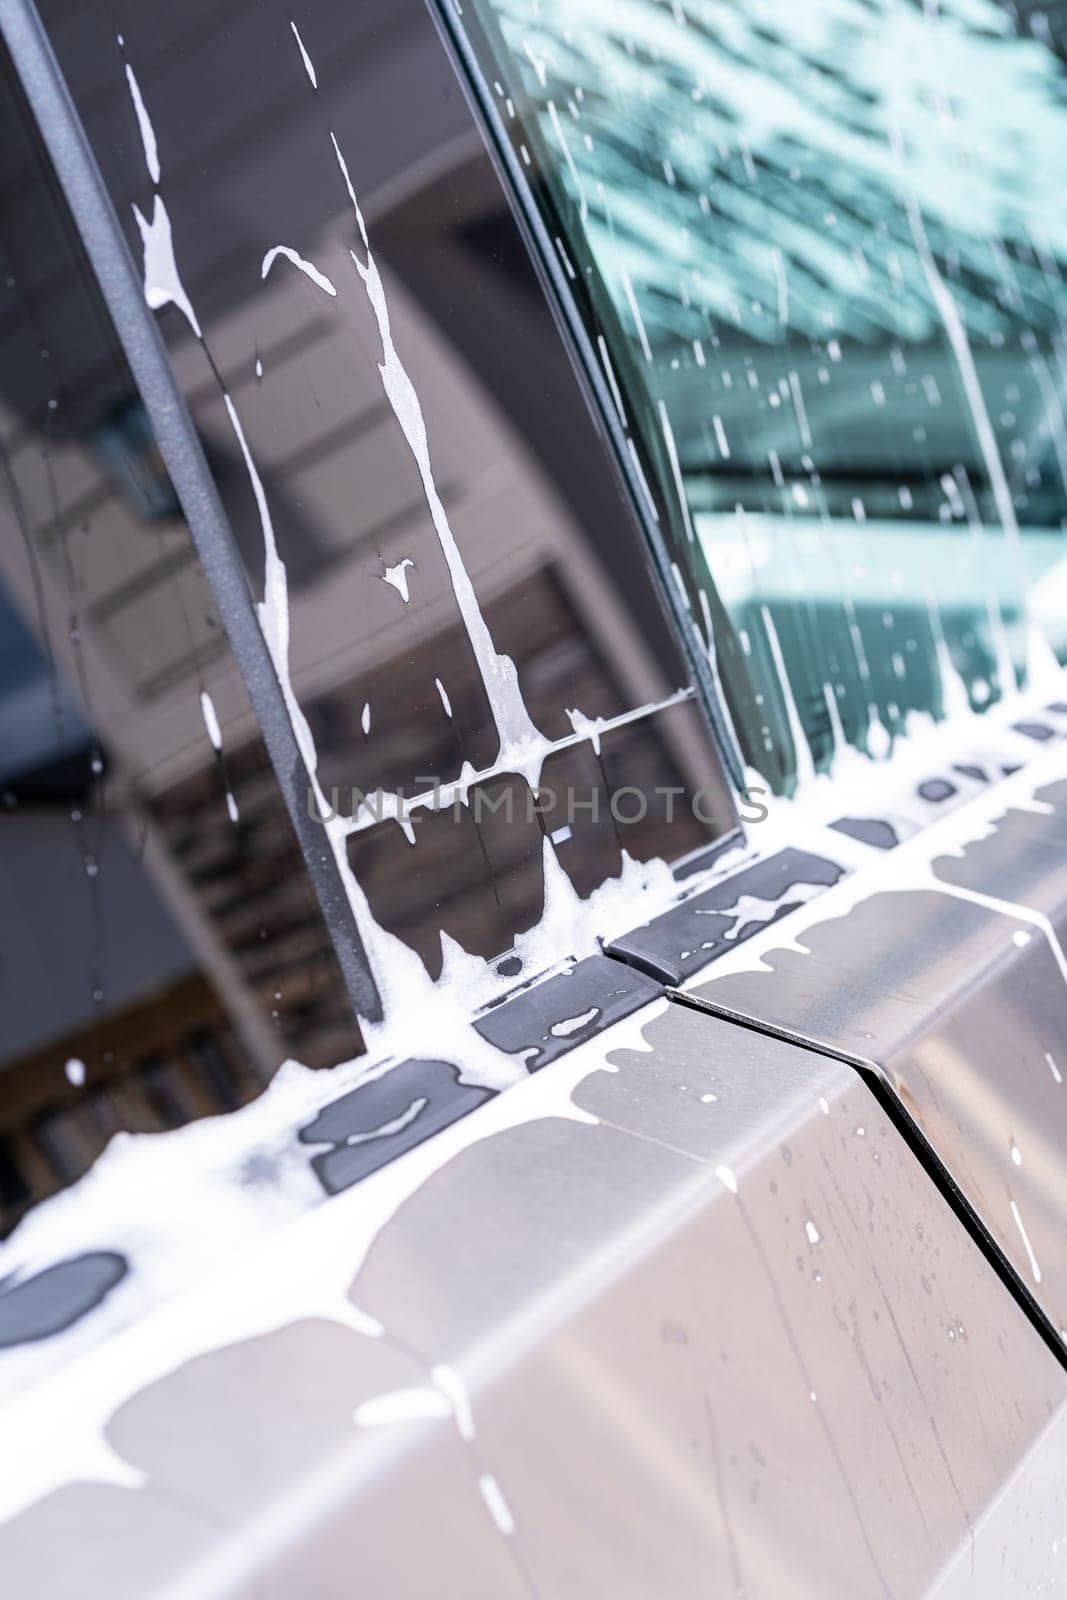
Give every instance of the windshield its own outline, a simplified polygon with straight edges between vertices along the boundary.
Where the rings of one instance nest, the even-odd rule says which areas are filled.
[[[1067,214],[1058,152],[1067,146],[1060,5],[1026,13],[985,0],[811,0],[795,6],[713,0],[476,0],[469,26],[501,117],[578,290],[620,417],[653,474],[681,488],[671,543],[695,622],[714,655],[745,761],[786,792],[849,746],[878,758],[917,720],[984,708],[1067,658],[1067,570],[1063,558],[1067,442],[1062,421]]]

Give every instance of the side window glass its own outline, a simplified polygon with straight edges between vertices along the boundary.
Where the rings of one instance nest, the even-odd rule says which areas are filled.
[[[165,1130],[253,1099],[287,1055],[319,1067],[355,1054],[361,1043],[319,911],[221,622],[136,389],[6,55],[0,59],[0,156],[5,194],[18,196],[0,218],[0,1234],[38,1200],[81,1176],[114,1133]]]
[[[720,678],[746,762],[787,793],[848,745],[879,759],[914,721],[983,709],[1067,658],[1063,316],[1066,249],[1062,176],[1048,155],[1067,139],[1063,52],[1046,14],[975,0],[922,8],[905,0],[733,6],[709,0],[599,7],[558,0],[471,0],[462,19],[498,116],[566,263],[623,419],[653,475],[679,488],[673,551],[696,617],[714,628]]]
[[[379,991],[413,1009],[413,985],[462,970],[472,1004],[588,945],[601,924],[585,910],[601,886],[618,901],[650,884],[657,862],[690,857],[735,828],[734,805],[633,522],[455,71],[423,0],[308,4],[293,18],[259,8],[197,15],[152,1],[119,9],[118,38],[88,9],[47,3],[41,8],[227,510],[311,770],[311,797],[326,815]],[[536,935],[546,910],[557,917],[551,938]]]
[[[433,996],[455,980],[462,1015],[659,909],[676,879],[737,829],[734,801],[634,520],[445,47],[422,0],[302,7],[298,25],[276,12],[166,7],[153,2],[109,11],[47,3],[40,8],[143,282],[144,314],[154,316],[227,515],[302,753],[304,800],[346,890],[389,1027],[378,1047],[406,1049]],[[314,1067],[353,1057],[364,1045],[324,921],[245,687],[146,410],[6,55],[0,157],[13,205],[0,226],[3,362],[0,368],[0,882],[5,901],[0,990],[0,1193],[5,1228],[39,1197],[80,1176],[115,1131],[166,1128],[252,1098],[287,1055]],[[522,1070],[487,1045],[489,1075]]]

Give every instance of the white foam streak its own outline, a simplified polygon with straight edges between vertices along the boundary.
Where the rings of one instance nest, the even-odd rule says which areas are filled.
[[[290,246],[277,245],[266,251],[261,264],[261,279],[265,280],[277,259],[282,258],[288,261],[317,287],[328,296],[336,298],[337,291],[331,280],[314,265]]]
[[[588,218],[588,204],[583,182],[573,157],[568,140],[562,126],[555,103],[550,99],[547,104],[550,121],[572,180],[578,202],[580,216],[583,222]]]
[[[794,746],[797,787],[803,787],[811,783],[815,775],[814,761],[798,710],[774,622],[768,607],[761,603],[760,612],[783,697],[790,734]]]
[[[414,1421],[448,1418],[453,1414],[449,1399],[438,1389],[426,1386],[392,1391],[376,1397],[357,1406],[353,1414],[353,1419],[357,1426],[365,1428],[386,1426]]]
[[[157,144],[154,129],[146,109],[138,82],[131,66],[127,63],[125,69],[128,84],[139,128],[147,169],[154,185],[159,184],[161,173]]]
[[[444,710],[447,717],[452,718],[453,713],[450,699],[439,677],[435,677],[435,684]]]
[[[600,1015],[600,1009],[595,1006],[582,1013],[553,1023],[550,1029],[551,1034],[556,1037],[568,1037],[586,1027]]]
[[[763,924],[771,920],[784,904],[798,904],[805,903],[826,891],[826,884],[792,883],[777,899],[768,899],[751,895],[741,895],[733,905],[708,913],[715,916],[732,915],[737,919],[733,926],[722,935],[724,940],[729,941],[739,938],[752,923]]]
[[[149,222],[135,203],[132,208],[141,238],[144,255],[144,295],[147,303],[154,311],[172,303],[183,314],[197,338],[202,338],[201,329],[190,301],[182,284],[175,261],[170,219],[162,198],[157,192],[153,198],[153,211]]]
[[[622,286],[628,304],[644,358],[647,364],[652,364],[652,354],[646,330],[631,278],[627,272],[623,271],[621,275]]]
[[[933,301],[952,350],[1002,529],[1016,564],[1020,603],[1025,603],[1027,587],[1018,520],[964,322],[934,258],[916,195],[910,191],[904,198],[912,238]],[[1050,650],[1041,630],[1032,623],[1027,627],[1027,657],[1028,679],[1034,687],[1048,681]],[[1004,689],[1018,686],[1009,656],[1001,663]],[[902,155],[903,144],[898,131],[892,139],[898,155]]]
[[[431,1380],[446,1401],[454,1418],[459,1435],[465,1443],[473,1442],[476,1433],[468,1390],[464,1379],[452,1366],[438,1363],[431,1371]]]
[[[212,697],[205,688],[200,694],[200,701],[203,720],[210,742],[217,753],[222,751],[222,736],[215,706]]]
[[[530,718],[520,691],[514,661],[496,651],[434,480],[425,422],[418,396],[395,347],[384,285],[368,241],[366,228],[347,168],[332,134],[336,156],[353,207],[366,254],[365,262],[352,250],[349,255],[362,283],[377,324],[382,350],[379,371],[387,398],[417,466],[430,515],[450,575],[453,591],[479,668],[497,728],[501,756],[519,756],[525,747],[537,746],[544,739]]]
[[[674,482],[686,536],[689,543],[693,543],[695,538],[673,430],[665,403],[661,398],[657,403],[662,433]]]
[[[409,603],[410,595],[407,574],[407,569],[414,566],[412,559],[405,557],[397,564],[386,567],[382,580],[396,590],[405,604]]]
[[[462,1064],[465,1081],[500,1089],[523,1075],[524,1068],[480,1037],[468,1024],[474,1009],[469,972],[466,984],[435,986],[417,953],[378,924],[347,858],[345,818],[330,815],[317,775],[317,751],[306,719],[296,697],[289,669],[289,615],[286,571],[278,553],[268,501],[233,402],[227,393],[223,399],[244,460],[258,510],[265,547],[265,589],[257,611],[288,710],[295,737],[307,769],[313,799],[323,824],[364,948],[381,1003],[383,1021],[376,1023],[361,1018],[368,1052],[392,1055],[450,1053]]]
[[[317,90],[318,86],[317,73],[306,49],[300,33],[295,22],[291,20],[290,26],[297,44],[304,67],[312,87]]]
[[[1010,1199],[1010,1206],[1011,1212],[1025,1249],[1035,1285],[1040,1285],[1042,1281],[1042,1273],[1018,1207],[1015,1199]]]
[[[610,718],[589,717],[574,708],[566,711],[574,732],[553,741],[539,735],[537,743],[479,770],[465,762],[458,778],[417,794],[404,797],[393,791],[379,790],[365,796],[365,802],[353,817],[339,819],[345,833],[358,833],[386,819],[400,822],[410,843],[414,842],[412,814],[423,809],[447,810],[458,804],[467,804],[472,789],[504,774],[520,773],[532,789],[538,789],[544,764],[548,757],[588,740],[597,754],[604,734],[653,716],[660,711],[693,699],[694,691],[686,687],[659,701],[636,707]],[[443,701],[447,714],[452,715],[451,703]]]
[[[578,709],[567,709],[566,714],[573,730],[573,737],[565,737],[554,742],[546,748],[546,754],[552,753],[585,739],[590,740],[596,753],[600,755],[600,740],[604,734],[655,714],[674,705],[681,704],[693,698],[693,689],[683,688],[659,701],[637,707],[609,718],[587,716]]]
[[[506,1537],[513,1535],[515,1530],[514,1518],[495,1477],[490,1474],[482,1474],[479,1478],[479,1488],[487,1508],[500,1533]]]

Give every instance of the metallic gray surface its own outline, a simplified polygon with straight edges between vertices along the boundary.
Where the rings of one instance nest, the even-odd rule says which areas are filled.
[[[989,895],[1037,911],[1051,919],[1062,942],[1067,935],[1067,782],[1057,782],[1038,789],[1034,799],[1039,806],[1052,808],[1050,812],[1010,808],[989,834],[966,844],[958,855],[946,855],[935,860],[935,875],[945,883]]]
[[[667,984],[678,984],[732,947],[745,941],[812,895],[837,883],[845,873],[838,864],[800,849],[787,848],[745,866],[641,926],[611,940],[605,947],[608,953]]]
[[[312,1157],[312,1165],[327,1192],[337,1194],[491,1098],[492,1091],[459,1082],[456,1067],[444,1061],[411,1059],[397,1064],[383,1075],[356,1087],[318,1113],[298,1134],[302,1143],[328,1147]]]
[[[882,819],[875,818],[843,817],[832,823],[832,827],[843,834],[880,849],[892,849],[899,843],[897,833],[891,824]]]
[[[21,1517],[0,1531],[5,1579],[11,1578],[11,1592],[35,1600],[75,1600],[79,1596],[108,1596],[110,1600],[140,1600],[156,1591],[174,1571],[207,1550],[218,1533],[218,1521],[203,1509],[186,1506],[152,1489],[134,1490],[103,1483],[81,1483],[61,1489],[34,1505]]]
[[[858,1077],[844,1065],[675,1005],[663,1005],[537,1074],[530,1090],[589,1066],[553,1111],[474,1139],[490,1105],[465,1120],[473,1141],[413,1190],[377,1236],[348,1294],[384,1326],[379,1339],[315,1318],[202,1355],[133,1395],[106,1424],[107,1444],[146,1477],[143,1489],[72,1484],[0,1527],[0,1565],[13,1593],[59,1600],[171,1593],[206,1597],[372,1596],[654,1600],[716,1595],[861,1600],[868,1596],[1001,1595],[1004,1571],[1053,1593],[1055,1526],[1033,1538],[1020,1472],[1062,1504],[1067,1378],[957,1223]],[[442,1362],[471,1412],[367,1426],[352,1415],[370,1400],[439,1382]],[[495,1523],[483,1494],[487,1474],[510,1512],[513,1532]],[[358,1213],[364,1187],[329,1204]],[[86,1521],[103,1533],[77,1550]]]
[[[127,1265],[123,1257],[115,1252],[99,1251],[69,1258],[27,1278],[0,1279],[0,1349],[53,1336],[92,1310],[126,1274]]]
[[[961,1551],[948,1563],[931,1594],[934,1600],[955,1600],[978,1594],[997,1600],[1059,1595],[1067,1590],[1067,1503],[1064,1495],[1067,1454],[1067,1412],[1061,1407],[1045,1431],[1036,1439],[1011,1477],[1007,1479],[995,1504],[976,1526],[973,1547]]]
[[[568,970],[511,997],[478,1018],[474,1025],[480,1033],[505,1053],[521,1055],[530,1071],[540,1070],[588,1038],[639,1009],[662,992],[661,985],[642,972],[597,954],[580,961]]]
[[[765,951],[759,970],[722,976],[693,986],[693,995],[875,1063],[1055,1328],[1067,1329],[1067,1087],[1067,984],[1057,929],[1066,925],[1065,790],[1061,783],[1038,793],[1051,812],[1011,810],[983,837],[936,861],[930,888],[872,895],[847,913],[806,929],[794,948]],[[980,897],[977,901],[937,890],[938,879]],[[1026,917],[1027,908],[1049,919],[1046,931]]]

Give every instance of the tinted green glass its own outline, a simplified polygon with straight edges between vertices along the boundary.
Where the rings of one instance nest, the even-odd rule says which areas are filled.
[[[649,471],[676,497],[673,549],[697,629],[708,635],[745,760],[785,791],[848,744],[880,758],[914,719],[983,708],[1067,657],[1067,569],[1063,557],[1067,444],[1062,415],[1067,210],[1059,151],[1067,147],[1062,5],[1027,14],[983,0],[807,0],[793,5],[715,0],[477,0],[468,28],[585,312],[619,412]]]

